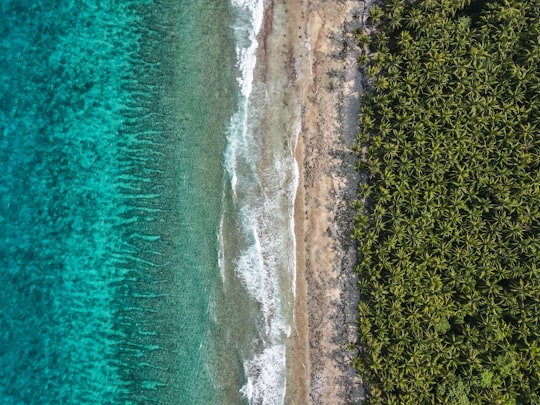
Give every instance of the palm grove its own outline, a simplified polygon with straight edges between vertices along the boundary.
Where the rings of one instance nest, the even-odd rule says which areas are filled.
[[[358,241],[359,259],[357,267],[361,300],[359,307],[359,335],[354,363],[366,386],[371,404],[540,404],[540,1],[533,0],[388,0],[370,7],[368,22],[374,30],[355,33],[364,53],[358,58],[372,89],[361,101],[359,141],[354,147],[362,180],[356,206],[357,218],[353,236]]]

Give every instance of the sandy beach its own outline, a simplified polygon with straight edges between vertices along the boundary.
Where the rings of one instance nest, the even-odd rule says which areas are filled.
[[[364,10],[364,2],[345,0],[273,0],[267,4],[262,28],[258,38],[259,46],[255,74],[256,80],[265,84],[268,100],[264,115],[264,126],[268,132],[284,129],[289,134],[291,153],[295,154],[299,171],[298,188],[295,202],[296,268],[295,323],[288,346],[286,404],[340,404],[359,403],[363,396],[360,380],[351,366],[351,354],[346,349],[347,343],[356,340],[356,308],[358,299],[354,273],[355,249],[350,240],[352,217],[349,204],[355,199],[358,180],[349,148],[355,139],[359,94],[362,90],[361,79],[356,63],[357,53],[351,31],[360,24]]]
[[[296,206],[296,231],[298,243],[298,273],[296,313],[297,325],[297,345],[306,348],[308,353],[295,354],[308,363],[305,369],[307,384],[286,402],[292,404],[342,404],[359,403],[363,396],[361,382],[351,366],[351,356],[346,349],[347,343],[356,339],[355,319],[357,296],[354,272],[355,250],[349,240],[351,224],[348,203],[354,200],[357,181],[353,163],[348,149],[355,140],[358,105],[358,95],[361,90],[360,76],[356,64],[356,54],[348,36],[362,13],[362,4],[357,1],[319,1],[307,0],[303,2],[307,42],[310,50],[306,68],[301,137],[297,150],[297,159],[301,167],[301,178]],[[294,395],[293,387],[300,382],[292,380],[289,392]],[[294,356],[289,356],[290,363],[297,361]]]
[[[359,94],[362,90],[361,79],[356,63],[357,52],[352,37],[352,30],[359,25],[365,12],[363,2],[356,1],[300,0],[287,0],[284,7],[288,15],[289,102],[301,106],[301,125],[295,152],[299,168],[299,183],[295,206],[295,229],[297,244],[297,275],[294,329],[287,359],[288,370],[286,404],[341,404],[358,403],[363,397],[362,383],[351,366],[351,355],[346,349],[347,343],[356,340],[356,318],[357,293],[354,273],[355,249],[349,238],[352,222],[349,203],[356,197],[357,178],[349,148],[355,139]],[[273,3],[274,12],[281,7]]]

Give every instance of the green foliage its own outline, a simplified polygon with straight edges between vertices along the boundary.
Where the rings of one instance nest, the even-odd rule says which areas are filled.
[[[540,9],[537,0],[390,0],[370,10],[369,21],[377,26],[377,31],[369,41],[362,32],[357,35],[363,46],[377,52],[369,61],[363,59],[373,91],[362,99],[358,144],[351,149],[359,156],[357,167],[367,181],[360,186],[354,237],[359,243],[359,339],[354,365],[367,384],[370,404],[540,404]]]
[[[369,23],[374,25],[379,23],[384,13],[383,9],[379,6],[378,5],[374,5],[372,6],[371,6],[368,12],[368,21]]]

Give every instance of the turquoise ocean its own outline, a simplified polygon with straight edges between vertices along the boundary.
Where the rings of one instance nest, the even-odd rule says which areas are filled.
[[[261,91],[254,78],[258,33],[262,22],[263,0],[0,0],[0,404],[280,404],[285,392],[285,347],[292,323],[291,306],[294,283],[294,239],[291,213],[295,190],[295,163],[286,134],[261,137]]]

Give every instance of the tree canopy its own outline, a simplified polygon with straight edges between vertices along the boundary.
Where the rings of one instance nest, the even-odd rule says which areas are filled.
[[[370,404],[540,404],[540,3],[535,0],[388,0],[370,7],[368,22],[376,28],[371,34],[357,33],[364,55],[359,57],[373,90],[362,97],[358,142],[353,149],[358,156],[357,167],[363,180],[359,188],[356,225],[352,236],[358,241],[359,259],[357,266],[361,299],[359,306],[359,336],[354,364],[365,381]]]

